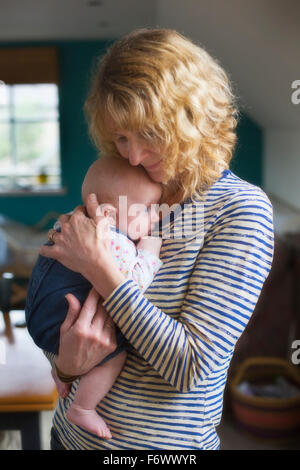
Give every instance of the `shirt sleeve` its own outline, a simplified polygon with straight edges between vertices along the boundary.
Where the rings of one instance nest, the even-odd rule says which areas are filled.
[[[146,299],[140,292],[132,280],[125,281],[117,287],[105,301],[103,305],[130,343],[147,362],[169,383],[181,392],[187,392],[204,382],[212,372],[225,366],[230,359],[237,341],[247,324],[256,304],[264,282],[271,268],[273,253],[273,225],[272,208],[266,196],[246,199],[240,194],[227,203],[217,214],[212,228],[206,235],[205,242],[197,257],[188,285],[188,290],[177,321],[169,316]]]
[[[145,292],[152,282],[155,276],[163,264],[161,260],[155,255],[146,250],[138,249],[137,252],[136,261],[133,267],[132,266],[132,271],[128,274],[128,278],[131,278],[140,288],[141,292]]]
[[[55,354],[47,351],[43,350],[43,352],[46,357],[50,363],[52,368],[54,367],[54,362]]]

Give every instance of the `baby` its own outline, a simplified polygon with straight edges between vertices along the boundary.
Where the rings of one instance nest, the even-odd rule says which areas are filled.
[[[148,288],[162,264],[159,258],[162,239],[148,236],[160,217],[151,205],[158,204],[161,197],[161,185],[152,181],[142,167],[132,167],[126,160],[109,157],[103,157],[92,164],[85,177],[82,187],[82,198],[84,203],[88,194],[96,193],[101,211],[101,217],[108,217],[110,222],[111,238],[111,252],[122,273],[136,282],[143,293]],[[56,261],[40,256],[34,268],[28,288],[26,307],[25,311],[28,330],[37,345],[45,350],[57,354],[59,342],[59,329],[67,313],[67,306],[63,296],[72,293],[83,303],[92,286],[80,274],[69,270]],[[121,371],[126,359],[126,342],[121,332],[117,331],[117,349],[96,367],[81,377],[73,402],[66,413],[69,421],[105,439],[113,437],[103,418],[96,411],[97,404],[101,401],[111,388]],[[70,386],[61,382],[53,371],[51,371],[61,397],[66,397],[70,390]],[[127,197],[122,199],[123,207],[119,210],[119,195]]]

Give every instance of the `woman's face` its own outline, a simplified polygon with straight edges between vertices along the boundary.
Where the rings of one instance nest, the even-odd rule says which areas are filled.
[[[121,156],[129,160],[129,161],[132,166],[142,165],[145,169],[152,180],[156,182],[162,182],[164,174],[162,168],[161,162],[163,157],[155,147],[155,145],[143,138],[139,133],[122,130],[113,130],[113,140]]]

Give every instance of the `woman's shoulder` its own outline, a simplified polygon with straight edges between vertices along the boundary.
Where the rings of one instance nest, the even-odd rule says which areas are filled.
[[[253,210],[261,208],[270,213],[272,217],[272,205],[267,195],[262,188],[247,181],[239,177],[230,170],[224,170],[221,177],[203,194],[201,198],[205,206],[209,210],[215,209],[216,211],[225,210],[237,206],[241,208],[251,206]]]
[[[236,219],[242,220],[247,225],[260,224],[264,225],[268,231],[273,232],[273,211],[271,202],[263,189],[239,177],[230,170],[224,170],[221,177],[207,190],[200,195],[196,197],[193,201],[202,213],[203,220],[209,226],[213,225],[215,228],[231,220],[233,224]]]
[[[207,192],[207,195],[211,197],[222,195],[226,198],[231,199],[238,195],[242,195],[245,197],[263,199],[270,205],[272,205],[268,197],[261,187],[247,181],[238,176],[230,170],[224,170],[221,177],[215,182]]]

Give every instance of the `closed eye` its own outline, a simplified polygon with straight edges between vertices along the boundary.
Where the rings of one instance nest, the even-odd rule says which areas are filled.
[[[116,142],[119,143],[126,143],[127,141],[127,137],[123,136],[120,136],[116,138]]]

